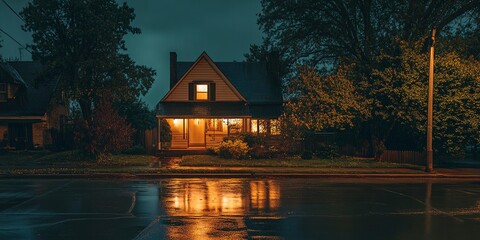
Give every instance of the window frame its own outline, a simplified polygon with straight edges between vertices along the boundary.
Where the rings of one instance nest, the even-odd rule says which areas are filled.
[[[197,101],[209,101],[210,99],[210,87],[208,83],[195,83],[194,94],[194,99]],[[206,99],[199,99],[198,96],[199,92],[200,93],[206,94]],[[198,87],[202,85],[206,87],[206,91],[198,91]]]

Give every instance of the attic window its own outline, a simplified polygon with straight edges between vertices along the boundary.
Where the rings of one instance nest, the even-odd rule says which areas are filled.
[[[196,100],[208,100],[208,84],[196,84]]]
[[[6,83],[0,83],[0,102],[6,102],[7,100],[8,93],[6,92],[8,92],[7,85]]]

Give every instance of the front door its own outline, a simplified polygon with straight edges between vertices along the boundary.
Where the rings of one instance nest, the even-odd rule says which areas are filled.
[[[205,120],[203,119],[189,119],[188,121],[189,127],[188,125],[189,133],[188,139],[189,141],[189,147],[205,147]]]

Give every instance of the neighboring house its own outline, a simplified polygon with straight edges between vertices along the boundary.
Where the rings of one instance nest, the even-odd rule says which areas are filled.
[[[0,146],[4,148],[15,149],[28,149],[42,147],[53,143],[51,131],[60,128],[60,118],[67,114],[67,108],[62,105],[52,101],[52,97],[56,84],[54,81],[37,81],[43,68],[39,63],[24,61],[15,61],[13,62],[0,62]]]
[[[157,105],[156,110],[160,130],[161,118],[166,119],[171,128],[172,134],[171,149],[204,149],[217,145],[227,136],[243,132],[250,132],[254,134],[277,135],[280,131],[278,119],[282,112],[282,97],[280,80],[275,72],[277,65],[273,63],[243,62],[214,62],[204,51],[195,62],[177,62],[176,53],[170,53],[170,90]],[[162,148],[158,142],[158,149]]]

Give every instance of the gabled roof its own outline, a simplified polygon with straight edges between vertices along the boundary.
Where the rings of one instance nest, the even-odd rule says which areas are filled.
[[[0,103],[0,117],[23,116],[44,116],[48,109],[52,95],[53,95],[56,85],[56,81],[43,81],[35,84],[35,80],[41,73],[42,69],[42,65],[36,62],[26,61],[18,61],[14,62],[7,62],[19,75],[25,82],[26,86],[22,91],[19,96],[5,103]]]
[[[219,69],[236,88],[245,99],[250,103],[281,103],[283,100],[281,90],[281,85],[279,81],[275,79],[272,75],[268,73],[267,64],[262,62],[214,62]],[[189,68],[190,69],[194,62],[177,62],[177,75],[179,78],[185,75]]]
[[[27,86],[26,82],[24,80],[20,75],[17,70],[8,63],[6,62],[0,62],[0,76],[4,75],[7,82],[9,82],[21,85],[25,87]]]
[[[208,55],[205,51],[197,58],[197,60],[196,61],[191,63],[188,69],[185,70],[182,75],[177,75],[179,78],[176,83],[162,99],[160,102],[162,102],[167,99],[170,94],[175,91],[175,90],[180,84],[188,74],[189,72],[193,70],[198,63],[204,58],[207,62],[212,68],[220,77],[227,85],[237,97],[244,101],[246,101],[245,97],[241,95],[239,91],[237,89],[216,65]]]

